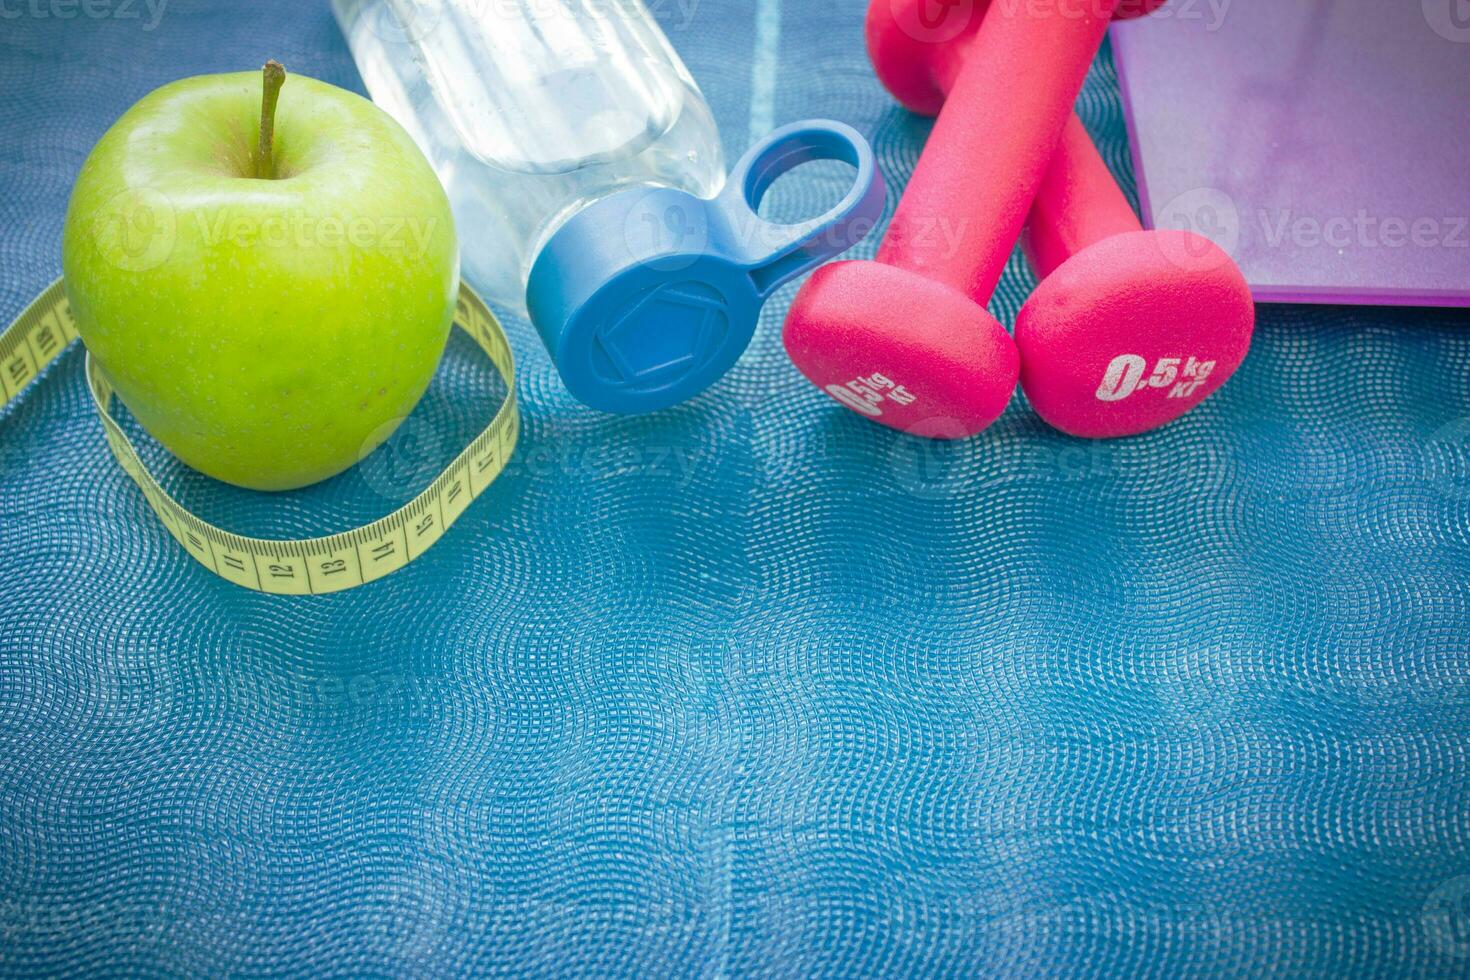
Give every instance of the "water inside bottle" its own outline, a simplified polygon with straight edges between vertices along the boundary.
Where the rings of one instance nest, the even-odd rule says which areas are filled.
[[[639,0],[331,0],[372,98],[407,129],[432,163],[446,187],[456,215],[465,278],[500,305],[524,316],[524,283],[539,248],[566,218],[613,191],[636,185],[669,185],[706,198],[718,192],[725,177],[718,132],[701,93]]]

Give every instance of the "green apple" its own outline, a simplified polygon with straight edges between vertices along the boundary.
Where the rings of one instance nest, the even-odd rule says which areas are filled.
[[[321,81],[285,73],[273,62],[264,72],[190,77],[155,90],[127,111],[102,138],[84,164],[70,200],[64,231],[63,268],[72,311],[82,340],[141,425],[182,461],[215,478],[253,489],[284,490],[320,481],[349,467],[386,439],[417,403],[437,367],[451,324],[460,279],[457,242],[448,198],[426,159],[403,129],[370,101]]]

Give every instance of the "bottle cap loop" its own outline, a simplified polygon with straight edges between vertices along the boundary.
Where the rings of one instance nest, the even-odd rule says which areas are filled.
[[[534,261],[527,288],[527,308],[571,393],[593,408],[627,414],[653,411],[690,399],[724,375],[748,345],[764,302],[779,286],[851,247],[873,228],[884,207],[886,192],[868,143],[853,129],[841,123],[813,120],[776,129],[737,163],[723,192],[711,201],[672,188],[629,188],[582,209],[553,234]],[[778,178],[803,163],[826,158],[846,162],[856,169],[851,187],[839,203],[820,217],[790,225],[767,221],[757,214],[763,195]]]

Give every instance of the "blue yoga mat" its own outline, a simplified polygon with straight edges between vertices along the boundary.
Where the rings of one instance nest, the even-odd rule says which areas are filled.
[[[337,596],[278,599],[229,586],[184,556],[107,453],[74,350],[0,419],[0,963],[4,972],[629,975],[1464,974],[1470,970],[1470,328],[1465,312],[1265,306],[1250,359],[1223,392],[1182,421],[1144,437],[1090,444],[1049,431],[1019,398],[995,428],[964,444],[926,444],[867,423],[812,389],[783,356],[778,331],[794,285],[767,306],[755,344],[726,380],[689,405],[640,419],[593,414],[568,397],[529,325],[510,320],[526,422],[516,463],[425,558],[380,582]],[[70,186],[92,143],[130,103],[180,75],[254,68],[265,59],[362,91],[325,2],[189,0],[61,4],[6,4],[0,37],[0,319],[7,321],[59,271],[59,233]],[[731,159],[771,126],[814,115],[846,120],[870,135],[895,190],[912,169],[929,126],[893,107],[865,63],[859,0],[652,3],[716,110]],[[334,531],[391,510],[480,427],[495,393],[481,362],[457,341],[412,428],[415,439],[322,486],[280,498],[229,491],[151,453],[166,485],[207,518],[248,534]],[[1115,77],[1104,51],[1079,107],[1110,163],[1133,187]],[[843,181],[821,171],[783,183],[775,206],[815,210]],[[1009,321],[1032,283],[1017,259],[993,306]]]

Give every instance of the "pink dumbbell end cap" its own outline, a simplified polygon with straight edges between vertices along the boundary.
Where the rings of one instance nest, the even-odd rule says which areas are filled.
[[[788,354],[802,373],[831,397],[876,422],[915,435],[941,439],[964,439],[985,429],[1003,412],[1015,389],[1020,367],[1015,347],[1006,331],[984,308],[951,287],[897,267],[869,261],[851,261],[829,264],[816,272],[796,296],[782,334]]]
[[[1155,230],[1116,235],[1083,249],[1046,277],[1019,313],[1014,334],[1022,362],[1021,385],[1034,410],[1051,425],[1073,435],[1092,438],[1127,436],[1154,429],[1190,411],[1229,379],[1246,355],[1254,327],[1254,304],[1244,278],[1230,257],[1211,241],[1187,231]]]

